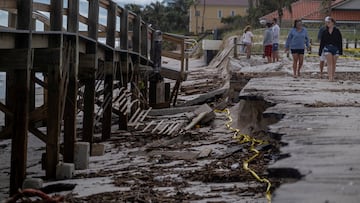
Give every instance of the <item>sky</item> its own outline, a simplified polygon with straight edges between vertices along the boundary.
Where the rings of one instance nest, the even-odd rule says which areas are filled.
[[[116,2],[121,6],[124,6],[125,4],[129,4],[131,3],[141,5],[147,5],[153,2],[159,1],[162,2],[162,0],[113,0]],[[7,26],[7,13],[5,12],[0,10],[0,26]],[[33,0],[34,2],[49,3],[50,3],[50,0]],[[80,4],[82,4],[81,2],[83,2],[86,0],[80,0],[80,2]],[[65,4],[67,4],[67,1],[69,0],[64,0]],[[85,8],[81,7],[80,10],[81,10],[80,12]],[[100,17],[101,19],[101,16]]]
[[[150,3],[158,1],[159,0],[113,0],[116,2],[121,5],[133,3],[133,4],[146,5],[150,4]]]

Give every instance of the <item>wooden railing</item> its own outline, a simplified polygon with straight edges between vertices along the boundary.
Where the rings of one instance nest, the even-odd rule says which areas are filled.
[[[72,163],[74,159],[74,145],[78,133],[76,123],[77,114],[82,111],[83,124],[81,132],[82,140],[92,144],[96,122],[101,122],[101,131],[103,141],[111,137],[112,114],[118,114],[119,129],[127,129],[127,120],[136,109],[148,105],[138,101],[146,101],[148,89],[148,75],[142,73],[151,70],[154,64],[154,49],[155,31],[137,15],[121,7],[111,0],[68,0],[68,5],[64,5],[64,0],[50,0],[50,4],[41,3],[30,0],[1,0],[0,5],[0,10],[8,12],[7,26],[0,26],[0,72],[6,72],[6,104],[0,103],[0,109],[5,115],[5,128],[0,134],[0,139],[12,138],[12,145],[10,194],[16,193],[26,175],[27,134],[30,132],[46,143],[46,154],[44,164],[47,178],[54,178],[59,159],[61,126],[63,122],[64,129],[64,161]],[[177,74],[182,76],[185,71],[186,57],[183,37],[165,34],[163,39],[179,44],[181,48],[180,53],[163,52],[163,54],[181,61],[181,67]],[[123,99],[122,95],[132,95],[133,102],[130,107],[132,112],[122,113],[126,106],[117,109],[113,103]],[[35,105],[35,84],[40,85],[44,90],[43,102],[41,106]],[[183,77],[176,77],[178,89]],[[43,73],[44,79],[37,78],[37,73]],[[116,88],[121,95],[113,95]],[[136,87],[139,83],[144,84],[142,88]],[[41,130],[40,127],[46,127],[46,131]],[[96,88],[100,86],[101,90]]]

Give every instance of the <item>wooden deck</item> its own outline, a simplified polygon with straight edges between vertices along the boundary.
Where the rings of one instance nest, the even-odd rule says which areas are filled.
[[[5,115],[5,126],[0,134],[0,139],[12,139],[12,146],[10,195],[16,193],[26,176],[27,138],[29,131],[46,143],[46,155],[43,161],[46,172],[46,177],[50,179],[55,178],[56,166],[59,161],[59,144],[64,142],[64,162],[72,163],[74,155],[74,145],[78,135],[76,123],[77,114],[82,113],[83,117],[83,124],[81,132],[82,141],[92,143],[95,129],[101,130],[103,140],[110,139],[113,114],[117,114],[119,129],[127,129],[127,120],[139,108],[147,109],[149,105],[149,74],[145,74],[154,68],[156,59],[155,48],[156,32],[138,16],[109,0],[92,0],[87,2],[88,10],[87,15],[81,14],[79,10],[80,4],[79,0],[73,0],[64,6],[63,0],[51,0],[49,4],[38,3],[31,0],[3,0],[0,4],[0,10],[8,12],[8,26],[0,28],[0,72],[6,72],[6,104],[0,103],[0,109]],[[186,66],[185,41],[184,37],[163,33],[163,39],[180,45],[181,53],[163,52],[163,55],[182,61],[179,70],[165,77],[175,78],[176,82],[170,98],[175,102],[177,93],[181,82],[184,78]],[[131,112],[124,112],[119,104],[123,102],[129,96],[135,101]],[[42,86],[44,94],[41,106],[35,104],[35,85]],[[106,14],[106,24],[99,23],[101,11]],[[64,140],[59,140],[61,132],[64,134]],[[36,77],[41,73],[44,79]],[[86,27],[85,31],[79,27]],[[42,25],[43,29],[37,28]]]

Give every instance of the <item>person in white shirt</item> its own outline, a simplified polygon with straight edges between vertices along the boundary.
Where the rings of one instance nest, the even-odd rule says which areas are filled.
[[[280,32],[280,28],[278,24],[277,23],[277,18],[273,18],[273,28],[272,26],[273,34],[273,39],[272,54],[272,58],[273,62],[278,62],[279,60],[279,42]]]
[[[244,43],[244,45],[246,49],[246,55],[249,60],[251,56],[251,49],[253,41],[253,37],[254,37],[253,33],[251,31],[251,26],[249,25],[247,25],[244,30],[243,38],[242,43]]]

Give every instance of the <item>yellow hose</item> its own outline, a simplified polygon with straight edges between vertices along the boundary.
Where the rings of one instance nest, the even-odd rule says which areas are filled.
[[[255,171],[250,168],[249,167],[249,163],[259,156],[260,153],[255,147],[262,144],[266,144],[267,142],[262,140],[256,139],[246,134],[242,134],[239,129],[231,127],[233,120],[229,109],[226,109],[222,110],[215,110],[215,112],[224,113],[226,113],[228,120],[225,124],[226,127],[230,130],[234,132],[233,138],[239,141],[240,144],[247,143],[251,143],[249,150],[250,151],[254,152],[254,156],[253,154],[248,160],[243,161],[243,169],[251,173],[253,177],[254,177],[260,182],[265,183],[267,184],[266,195],[266,196],[268,203],[271,203],[271,194],[270,190],[271,186],[271,182],[267,179],[265,178],[261,178]]]

